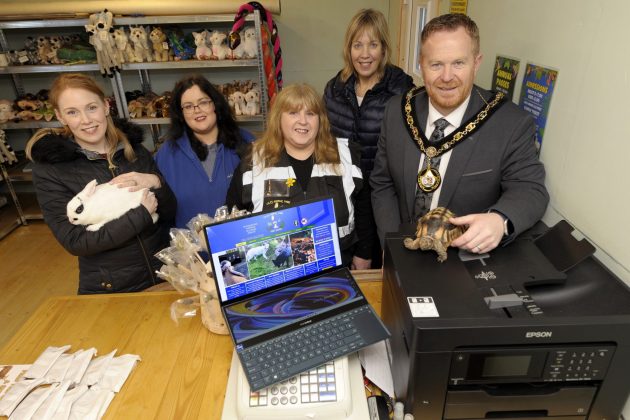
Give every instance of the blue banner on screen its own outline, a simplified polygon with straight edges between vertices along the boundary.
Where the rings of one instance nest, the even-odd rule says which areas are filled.
[[[226,302],[333,267],[341,265],[341,257],[333,201],[331,198],[303,204],[270,212],[254,214],[242,218],[204,227],[221,302]]]

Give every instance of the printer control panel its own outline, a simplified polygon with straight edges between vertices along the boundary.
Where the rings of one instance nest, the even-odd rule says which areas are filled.
[[[552,382],[583,381],[600,381],[604,379],[616,347],[612,345],[583,345],[569,346],[537,347],[504,347],[459,349],[453,353],[449,380],[449,384],[454,385],[493,383]]]
[[[614,352],[614,347],[574,347],[576,348],[560,349],[551,352],[545,370],[544,381],[569,381],[592,380],[603,380],[608,366]]]

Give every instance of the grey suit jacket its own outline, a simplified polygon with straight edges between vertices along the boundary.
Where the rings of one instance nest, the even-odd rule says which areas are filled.
[[[543,165],[536,156],[535,139],[535,125],[532,117],[508,100],[470,137],[454,148],[444,177],[438,205],[446,207],[459,216],[496,210],[508,217],[514,229],[510,239],[529,228],[541,218],[550,199],[544,184],[545,172]],[[415,223],[413,216],[417,176],[421,153],[417,145],[408,133],[403,116],[402,105],[403,95],[397,95],[390,100],[385,110],[374,167],[370,180],[372,188],[372,203],[379,236],[383,242],[385,232],[397,232],[401,223]],[[463,120],[467,121],[486,105],[481,95],[487,102],[492,94],[474,85]],[[420,129],[424,130],[428,112],[428,97],[425,90],[415,97]]]

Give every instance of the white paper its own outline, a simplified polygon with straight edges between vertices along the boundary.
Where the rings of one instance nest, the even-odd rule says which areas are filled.
[[[107,389],[115,392],[119,392],[128,377],[138,361],[141,360],[139,356],[131,354],[126,354],[113,358],[110,363],[102,378],[94,387],[98,389]]]
[[[59,357],[68,350],[70,349],[71,345],[66,345],[61,347],[49,347],[42,352],[38,358],[31,366],[24,376],[27,378],[35,379],[40,378],[44,378],[46,374]]]
[[[35,388],[44,382],[44,379],[40,379],[26,380],[22,380],[17,382],[12,385],[0,401],[0,416],[10,416],[11,414],[24,398]]]
[[[67,372],[74,358],[73,354],[69,354],[63,353],[59,357],[51,367],[45,376],[47,383],[60,383],[64,379]]]
[[[63,398],[72,382],[68,381],[65,381],[60,384],[56,385],[48,397],[37,410],[32,416],[32,420],[50,420],[59,407]]]
[[[368,379],[391,397],[394,398],[394,389],[392,375],[384,339],[359,351],[359,357],[361,364],[365,370],[365,375]]]
[[[80,383],[87,369],[92,358],[96,353],[96,348],[91,348],[86,350],[80,350],[76,351],[73,355],[73,359],[64,379],[70,380],[74,384]]]
[[[111,352],[105,355],[91,360],[81,382],[81,383],[86,385],[91,386],[99,382],[102,378],[107,370],[109,365],[115,354],[117,350],[116,349]]]
[[[67,420],[69,417],[72,405],[78,399],[85,393],[88,391],[88,387],[84,385],[77,385],[76,387],[66,392],[61,401],[57,409],[52,418],[52,420]]]
[[[48,386],[44,386],[35,389],[28,395],[24,398],[13,412],[9,418],[9,420],[30,420],[32,416],[47,398],[55,387]]]
[[[107,390],[98,390],[91,388],[72,404],[69,419],[72,420],[99,420],[104,414],[115,394],[111,391]]]

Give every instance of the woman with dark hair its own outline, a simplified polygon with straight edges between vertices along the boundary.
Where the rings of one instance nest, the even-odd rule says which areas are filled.
[[[215,210],[225,204],[225,198],[234,171],[240,161],[245,144],[253,140],[253,135],[237,126],[225,97],[202,75],[190,75],[179,81],[173,89],[170,107],[171,123],[166,141],[160,148],[155,157],[158,167],[177,197],[176,227],[184,227],[196,214],[205,213],[214,216]]]
[[[365,180],[364,190],[360,195],[359,202],[371,212],[369,177],[374,164],[381,124],[386,104],[392,96],[405,92],[413,86],[413,79],[401,69],[390,62],[391,50],[387,21],[382,13],[373,9],[361,9],[351,20],[346,31],[343,47],[344,68],[326,84],[324,98],[333,134],[359,144],[361,148],[361,167]],[[376,232],[374,220],[366,226],[362,227],[370,232],[370,241],[361,245],[369,257],[357,268],[369,268],[371,262],[375,268],[380,267],[381,251]]]
[[[85,75],[65,73],[55,79],[48,95],[58,120],[63,124],[63,128],[42,128],[27,142],[26,156],[34,162],[33,178],[37,196],[44,218],[56,238],[67,251],[79,258],[79,294],[86,294],[141,291],[159,282],[154,273],[162,264],[153,255],[169,245],[168,228],[173,222],[176,205],[174,195],[162,178],[150,153],[142,146],[143,134],[140,127],[121,120],[113,120],[103,91],[93,79]],[[135,191],[145,189],[140,206],[131,209],[118,218],[106,223],[96,231],[88,230],[85,225],[72,225],[67,214],[67,204],[94,178],[99,184],[110,183]],[[156,224],[151,215],[157,211],[159,218]]]
[[[359,166],[359,150],[357,144],[349,144],[346,139],[337,139],[332,135],[322,98],[311,86],[304,84],[294,84],[286,87],[274,98],[267,122],[267,127],[261,138],[253,143],[248,157],[242,161],[235,173],[227,197],[228,206],[255,212],[291,205],[306,200],[329,196],[333,197],[343,265],[354,267],[360,257],[356,253],[357,246],[363,238],[355,227],[366,223],[366,212],[355,205],[355,196],[362,186],[362,178]]]

